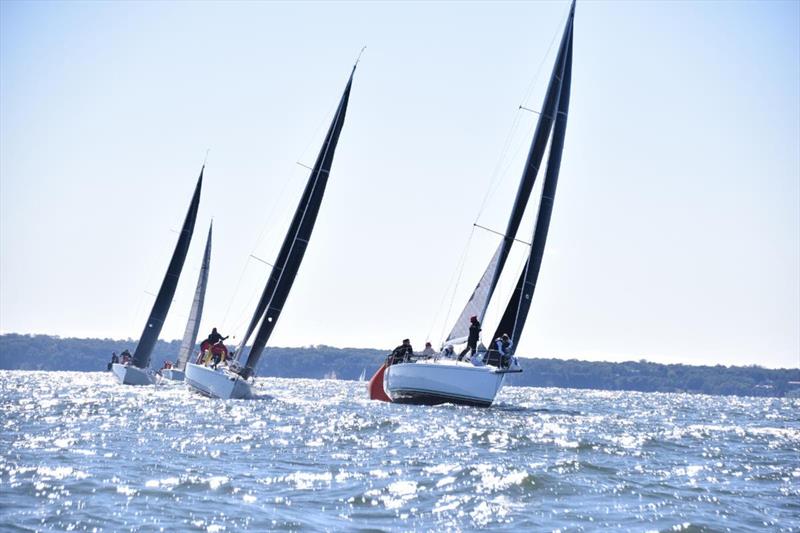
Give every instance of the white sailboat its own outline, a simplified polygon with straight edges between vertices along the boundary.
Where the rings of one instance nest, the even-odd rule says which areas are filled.
[[[351,87],[356,66],[354,66],[326,136],[274,265],[246,332],[242,337],[233,360],[226,359],[227,349],[218,345],[210,348],[220,351],[221,362],[211,367],[197,362],[187,364],[185,370],[185,381],[193,390],[209,396],[224,399],[237,399],[252,397],[252,379],[258,362],[283,308],[297,274],[314,227],[329,176],[337,143],[344,123]],[[244,355],[246,343],[255,331],[255,338],[246,358]]]
[[[522,372],[513,353],[527,318],[540,267],[552,210],[563,148],[570,94],[572,59],[573,25],[575,5],[573,1],[564,30],[542,108],[534,134],[506,231],[486,270],[445,342],[447,354],[453,354],[452,346],[466,341],[471,317],[482,323],[518,230],[549,140],[552,135],[541,199],[528,258],[509,302],[492,338],[497,339],[506,334],[503,354],[491,343],[488,351],[479,351],[469,362],[446,356],[390,358],[371,380],[370,393],[373,399],[402,403],[425,404],[451,403],[479,406],[491,406],[508,373]]]
[[[184,381],[184,370],[196,342],[203,310],[206,288],[209,276],[213,221],[209,228],[202,264],[190,313],[175,365],[169,368],[164,368],[159,371],[163,378],[175,381]]]
[[[126,364],[116,363],[112,364],[112,371],[120,383],[132,385],[152,385],[155,380],[154,374],[150,368],[150,361],[152,353],[169,310],[180,276],[190,244],[198,211],[204,170],[203,166],[198,179],[194,193],[165,276],[131,361]]]

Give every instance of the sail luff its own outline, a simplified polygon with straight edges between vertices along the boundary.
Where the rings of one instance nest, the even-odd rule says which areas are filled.
[[[465,341],[468,335],[470,323],[469,320],[471,316],[476,316],[481,323],[483,320],[483,314],[486,308],[486,303],[489,297],[489,284],[494,275],[502,248],[501,242],[489,263],[484,273],[479,281],[445,341],[445,343],[451,342],[455,344]]]
[[[322,147],[310,175],[303,197],[297,209],[290,229],[286,236],[264,292],[269,295],[261,320],[261,324],[256,334],[242,374],[246,379],[251,375],[276,324],[298,271],[314,227],[325,190],[338,140],[344,121],[355,70],[354,66],[329,129]]]
[[[140,368],[147,368],[150,362],[150,358],[161,331],[173,298],[191,241],[199,205],[204,170],[203,166],[175,248],[166,273],[134,354],[132,364]]]
[[[175,365],[178,370],[183,370],[187,362],[191,352],[195,345],[198,333],[203,310],[206,288],[209,275],[213,222],[209,228],[203,259],[190,314],[180,348],[178,358]]]
[[[572,32],[570,34],[558,107],[558,114],[553,132],[553,137],[549,154],[538,215],[529,256],[524,269],[517,283],[511,300],[507,306],[493,338],[497,338],[504,333],[509,334],[514,346],[518,345],[520,336],[528,315],[541,266],[552,213],[559,174],[566,130],[570,98],[572,59]]]
[[[485,305],[479,316],[484,316],[509,254],[524,213],[540,167],[553,124],[561,83],[560,75],[563,70],[563,64],[574,13],[574,1],[573,1],[559,47],[549,82],[542,110],[539,116],[529,150],[524,169],[504,236],[496,270],[489,286],[488,295]]]

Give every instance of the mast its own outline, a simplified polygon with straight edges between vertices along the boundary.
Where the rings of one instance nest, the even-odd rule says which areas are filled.
[[[484,306],[478,318],[482,321],[509,254],[537,176],[552,127],[561,85],[561,76],[573,19],[575,5],[574,0],[572,4],[548,86],[541,114],[539,116],[513,207],[503,239],[494,274],[489,285],[488,294]]]
[[[184,369],[196,341],[203,310],[206,288],[209,274],[212,237],[213,221],[209,228],[202,264],[189,317],[182,342],[179,351],[179,355],[176,363],[176,367],[179,371]]]
[[[512,353],[519,341],[519,337],[523,328],[529,312],[540,269],[549,228],[559,174],[567,123],[570,95],[572,63],[572,31],[570,30],[569,39],[558,106],[558,113],[554,129],[539,209],[530,252],[524,269],[516,285],[515,290],[498,326],[493,340],[506,332],[513,342]],[[570,15],[571,21],[575,5]]]
[[[166,273],[134,354],[132,364],[138,368],[149,368],[150,359],[153,349],[158,338],[172,301],[191,241],[199,205],[204,168],[203,166],[188,210],[174,251]]]
[[[335,151],[344,122],[354,74],[357,65],[354,65],[336,112],[316,161],[311,172],[306,186],[269,278],[250,324],[237,352],[241,352],[255,325],[261,319],[261,325],[256,334],[244,368],[241,373],[244,378],[249,377],[253,372],[279,317],[297,274],[313,230],[320,207],[331,168]]]

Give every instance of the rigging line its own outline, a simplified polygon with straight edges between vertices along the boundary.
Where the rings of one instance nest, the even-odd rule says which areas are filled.
[[[222,321],[222,325],[227,328],[230,330],[236,330],[243,324],[246,319],[246,314],[251,307],[257,293],[253,291],[245,306],[239,311],[238,318],[233,321],[233,325],[229,328],[228,327],[228,318],[236,295],[237,295],[246,270],[251,258],[259,259],[251,253],[244,265],[230,300]],[[266,263],[265,261],[260,260],[261,262]]]
[[[473,224],[474,227],[477,227],[490,232],[496,234],[500,236],[505,237],[503,233],[484,226],[477,224]],[[531,243],[524,241],[520,239],[515,238],[512,240],[531,247]]]
[[[445,330],[450,322],[450,318],[458,287],[460,283],[468,254],[469,248],[475,232],[474,225],[464,248],[460,259],[458,263],[458,267],[456,272],[454,272],[448,284],[447,289],[443,296],[441,307],[452,287],[452,294],[445,318],[442,324],[442,329],[440,335],[441,340],[445,338]]]
[[[300,153],[298,160],[303,160],[311,145],[318,138],[318,134],[322,129],[324,125],[328,123],[326,119],[335,113],[332,111],[337,108],[340,100],[336,100],[333,105],[329,107],[326,113],[322,114],[321,118],[317,126],[314,130],[314,134],[309,139],[308,143]],[[356,64],[356,66],[361,56],[360,52]],[[363,46],[362,52],[367,47]],[[323,141],[324,139],[324,133],[323,135]]]
[[[518,109],[528,111],[537,115],[541,115],[541,112],[524,106],[522,105],[520,105]]]
[[[271,223],[277,218],[278,205],[285,204],[284,200],[290,183],[294,181],[291,173],[287,171],[278,195],[274,199],[270,207],[267,211],[268,214],[260,231],[251,249],[251,254],[256,251],[262,241],[268,232],[274,229],[275,224]],[[249,258],[244,261],[234,290],[229,299],[228,306],[223,316],[222,325],[227,323],[233,303],[237,295],[249,263]],[[285,218],[282,213],[281,218]],[[243,309],[242,313],[246,312]]]
[[[497,162],[490,176],[490,184],[482,201],[474,222],[479,220],[489,200],[494,194],[499,186],[500,178],[506,174],[511,163],[507,164],[505,170],[500,171],[517,128],[519,124],[520,117],[519,110],[524,109],[530,111],[534,111],[527,107],[520,105],[517,110],[511,128],[508,133],[499,157]],[[534,75],[524,93],[522,101],[524,102],[529,99],[541,75],[542,69],[553,48],[561,30],[558,27],[554,32],[547,50],[540,60]],[[569,14],[569,7],[566,15],[561,18],[565,20]],[[515,157],[519,150],[516,150]]]
[[[258,261],[267,265],[270,267],[274,267],[274,265],[258,257],[253,254],[250,254],[250,257],[257,260]]]
[[[255,342],[259,335],[261,327],[263,327],[264,320],[271,320],[271,317],[266,317],[272,304],[272,301],[279,287],[286,270],[286,265],[288,261],[292,256],[295,245],[299,239],[298,236],[305,220],[305,217],[319,182],[320,176],[323,172],[330,173],[329,169],[325,172],[324,166],[324,162],[330,149],[333,138],[332,136],[326,139],[327,142],[324,145],[324,150],[318,155],[317,160],[321,163],[314,179],[310,194],[308,195],[309,200],[303,208],[299,223],[296,229],[284,264],[280,265],[280,271],[271,295],[267,302],[267,306],[264,310],[263,315],[260,319],[261,321],[261,325],[258,330],[251,346],[251,350],[248,354],[247,360],[245,362],[245,366],[254,370],[255,363],[252,367],[249,364]],[[342,112],[342,104],[344,100],[344,92],[337,103],[337,110],[331,123],[331,133],[335,132],[336,125]],[[246,337],[242,342],[242,352],[247,340]],[[320,207],[317,208],[317,213],[321,207],[322,198],[320,198]],[[352,71],[348,80],[352,80],[353,74]],[[271,335],[271,330],[265,342],[266,343]],[[277,314],[280,315],[281,311],[280,309]],[[333,161],[331,160],[330,164],[332,165]],[[349,100],[349,92],[348,94],[348,102]],[[338,135],[337,137],[337,145],[338,143]],[[311,229],[313,231],[313,223]]]
[[[505,159],[520,120],[519,112],[515,112],[511,127],[504,142],[497,162],[490,175],[490,182],[485,194],[478,209],[474,222],[479,220],[490,198],[494,193],[497,186],[496,182],[500,176],[499,169],[502,165]]]
[[[210,148],[207,148],[203,164],[203,167],[205,167],[207,162],[209,151],[210,153]]]

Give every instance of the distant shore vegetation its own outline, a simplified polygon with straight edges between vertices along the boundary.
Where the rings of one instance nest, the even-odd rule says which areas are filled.
[[[521,358],[524,373],[509,376],[508,385],[520,386],[651,392],[680,392],[721,395],[772,397],[800,397],[800,369],[767,369],[755,365],[743,367],[717,365],[709,366],[652,363],[644,360],[618,363],[544,358]],[[0,334],[0,369],[9,370],[82,371],[104,371],[113,351],[119,353],[125,349],[134,350],[136,340],[63,338],[47,335]],[[320,345],[298,348],[268,348],[260,362],[258,376],[273,377],[356,380],[364,370],[368,379],[385,360],[388,350],[353,348],[341,348]],[[158,370],[166,360],[175,361],[181,341],[175,340],[170,342],[158,341],[153,354],[151,366]]]

